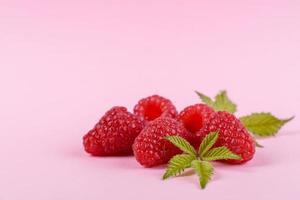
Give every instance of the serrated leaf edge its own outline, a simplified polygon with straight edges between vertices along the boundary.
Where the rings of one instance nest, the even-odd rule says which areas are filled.
[[[219,137],[218,132],[212,132],[205,136],[205,137],[202,141],[199,147],[198,154],[199,152],[200,157],[202,157],[216,142],[218,138]]]
[[[165,139],[167,140],[184,152],[195,157],[196,159],[197,154],[196,150],[194,148],[188,141],[183,138],[179,136],[175,136],[177,135],[173,136],[166,136]]]
[[[215,96],[214,100],[208,96],[204,95],[204,94],[197,91],[195,91],[197,95],[198,95],[202,102],[213,108],[216,111],[226,111],[231,113],[235,113],[237,110],[237,105],[230,99],[229,98],[226,90],[222,90]],[[224,107],[225,104],[227,106],[225,107]],[[222,105],[224,106],[222,107],[221,105]]]
[[[231,150],[224,146],[220,146],[222,147],[216,147],[212,149],[211,149],[203,156],[203,160],[208,161],[225,160],[231,159],[236,160],[241,160],[241,157],[238,155],[232,152]]]
[[[269,112],[255,112],[248,115],[243,116],[239,118],[241,122],[249,132],[253,133],[253,135],[261,137],[264,137],[275,136],[283,126],[284,125],[294,119],[294,116],[291,117],[286,119],[281,119]],[[256,123],[257,124],[247,125],[251,120],[254,120],[250,118],[252,117],[256,117],[261,115],[264,115],[272,118],[277,121],[274,123],[268,123],[260,122],[260,124]],[[265,126],[272,126],[272,129],[276,129],[274,131],[270,131],[267,133],[257,132],[259,131],[253,129],[257,129],[257,127],[263,127]],[[264,125],[261,124],[265,123],[264,124]]]
[[[163,180],[164,180],[172,176],[175,176],[180,174],[187,168],[191,167],[191,164],[193,160],[195,160],[194,156],[187,154],[181,154],[173,157],[168,163],[167,169],[163,176]]]
[[[198,176],[200,186],[203,190],[205,188],[207,184],[211,179],[214,172],[214,168],[213,168],[212,164],[206,161],[193,160],[191,164],[193,168]],[[207,165],[209,168],[210,169],[206,169]]]

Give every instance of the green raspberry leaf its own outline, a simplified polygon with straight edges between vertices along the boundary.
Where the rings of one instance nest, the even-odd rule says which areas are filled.
[[[218,138],[218,132],[212,132],[208,134],[202,141],[199,148],[199,154],[201,157],[214,145]]]
[[[282,126],[293,119],[295,117],[293,117],[286,119],[279,119],[271,114],[272,113],[266,113],[263,112],[259,113],[254,113],[250,115],[241,117],[240,120],[245,127],[251,132],[255,135],[263,137],[273,136],[276,135]]]
[[[213,101],[211,98],[197,91],[195,91],[196,93],[202,101],[204,103],[205,103],[210,106],[213,107],[214,102]]]
[[[203,160],[207,161],[224,160],[229,159],[240,160],[241,158],[240,156],[235,154],[228,149],[227,147],[223,146],[221,147],[217,147],[210,150],[203,156]]]
[[[237,111],[236,104],[231,101],[228,96],[226,91],[221,91],[220,93],[216,95],[214,105],[214,109],[217,111],[226,111],[231,113],[235,113]]]
[[[166,172],[165,173],[163,176],[163,179],[166,179],[172,176],[175,176],[182,173],[184,170],[185,169],[191,167],[191,165],[192,161],[196,158],[194,156],[186,154],[180,154],[182,155],[177,155],[175,156],[169,161]]]
[[[229,98],[226,91],[224,90],[225,91],[221,91],[215,96],[215,100],[214,101],[209,97],[201,93],[196,91],[197,94],[204,104],[205,103],[216,111],[226,111],[231,113],[235,113],[237,110],[237,105],[229,99]]]
[[[194,148],[188,141],[183,138],[179,136],[166,136],[165,139],[166,139],[177,147],[184,152],[192,156],[194,156],[195,159],[197,155],[197,154],[196,150]]]
[[[264,148],[265,147],[256,141],[258,140],[254,140],[256,147],[260,148]]]
[[[191,165],[197,174],[198,175],[201,188],[204,189],[209,181],[211,180],[211,176],[213,175],[214,169],[211,163],[204,161],[194,160]]]

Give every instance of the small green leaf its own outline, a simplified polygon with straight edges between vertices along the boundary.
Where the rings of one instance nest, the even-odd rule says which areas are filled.
[[[211,180],[211,177],[213,174],[214,169],[212,165],[208,162],[204,161],[195,160],[193,161],[192,162],[192,166],[195,171],[197,174],[198,175],[201,188],[203,189],[205,188],[207,183]]]
[[[203,156],[203,160],[207,161],[222,160],[230,159],[239,160],[241,159],[241,157],[237,155],[230,151],[227,147],[223,146],[221,147],[217,147],[210,150]]]
[[[195,157],[197,156],[196,150],[194,148],[190,143],[183,138],[179,136],[166,136],[165,138],[173,144],[184,152]]]
[[[258,140],[254,140],[256,147],[260,148],[264,148],[265,147],[256,141]]]
[[[196,92],[197,94],[204,104],[205,103],[216,111],[226,111],[231,113],[235,113],[237,110],[237,105],[229,99],[229,98],[226,91],[221,91],[215,96],[215,100],[213,100],[209,97],[197,91]]]
[[[276,135],[276,134],[280,129],[283,125],[292,120],[295,117],[293,117],[286,119],[281,120],[274,116],[270,113],[266,113],[262,112],[263,113],[254,113],[250,115],[246,116],[240,118],[240,120],[245,127],[251,132],[255,135],[263,137],[272,136]]]
[[[202,101],[204,103],[205,103],[210,106],[213,106],[214,103],[212,99],[209,97],[197,91],[195,91],[196,93]]]
[[[200,145],[199,149],[199,153],[201,157],[214,145],[218,138],[218,132],[212,132],[208,134],[203,140]]]
[[[214,104],[213,108],[217,111],[226,111],[231,113],[235,113],[237,111],[236,104],[234,103],[229,99],[226,91],[221,91],[220,93],[216,95]]]
[[[175,156],[169,161],[166,172],[165,173],[163,176],[163,179],[166,179],[172,176],[178,175],[179,174],[183,172],[185,168],[191,167],[191,163],[195,158],[194,156],[186,154],[180,154],[182,155],[177,155]]]

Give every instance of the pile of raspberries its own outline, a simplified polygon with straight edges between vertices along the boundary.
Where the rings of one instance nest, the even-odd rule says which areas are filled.
[[[173,156],[183,152],[164,138],[167,136],[179,135],[188,141],[197,149],[204,137],[211,132],[216,131],[220,134],[214,147],[225,146],[243,159],[239,160],[224,160],[224,162],[232,164],[240,164],[248,161],[252,159],[255,152],[255,142],[251,135],[241,123],[234,115],[224,111],[215,112],[212,108],[204,104],[197,104],[189,106],[184,109],[178,114],[176,108],[170,100],[157,95],[153,95],[142,99],[135,105],[133,113],[129,112],[125,107],[117,106],[110,109],[100,120],[83,138],[83,143],[85,151],[94,156],[109,156],[134,155],[137,161],[142,165],[146,167],[151,167],[167,163]]]

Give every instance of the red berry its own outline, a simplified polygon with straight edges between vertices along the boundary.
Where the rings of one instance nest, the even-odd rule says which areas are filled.
[[[163,97],[156,95],[154,95],[141,99],[138,103],[134,108],[134,113],[148,121],[151,121],[159,117],[168,117],[175,118],[177,115],[177,111],[175,107],[170,100],[167,99]]]
[[[193,134],[192,135],[191,139],[189,142],[195,146],[199,146],[200,144],[200,138],[196,136],[196,134],[195,133],[201,129],[206,122],[207,124],[208,119],[214,112],[214,110],[210,107],[204,104],[196,104],[187,107],[180,112],[178,116],[179,120],[183,122],[183,124],[188,131]]]
[[[168,135],[178,135],[184,138],[188,138],[188,133],[182,124],[176,120],[171,118],[158,118],[155,120],[150,122],[146,126],[135,140],[133,146],[133,150],[135,157],[140,164],[146,167],[150,167],[166,163],[175,155],[182,152],[179,149],[165,139],[164,137]]]
[[[87,152],[95,156],[125,155],[132,153],[132,145],[134,140],[144,127],[144,121],[138,117],[128,112],[125,107],[114,107],[105,113],[105,114],[95,126],[95,127],[86,134],[83,138],[83,144],[86,151]]]
[[[246,129],[241,123],[234,115],[227,112],[220,111],[210,117],[209,122],[204,125],[204,127],[196,134],[202,139],[209,133],[214,131],[218,131],[219,137],[217,141],[213,147],[225,146],[231,150],[234,153],[241,156],[242,160],[224,160],[224,162],[234,164],[238,164],[246,162],[252,159],[254,155],[255,151],[255,143],[252,137]]]
[[[214,111],[212,108],[204,104],[196,104],[187,107],[179,113],[179,118],[183,123],[186,129],[192,133],[195,133],[201,129],[207,120]]]

